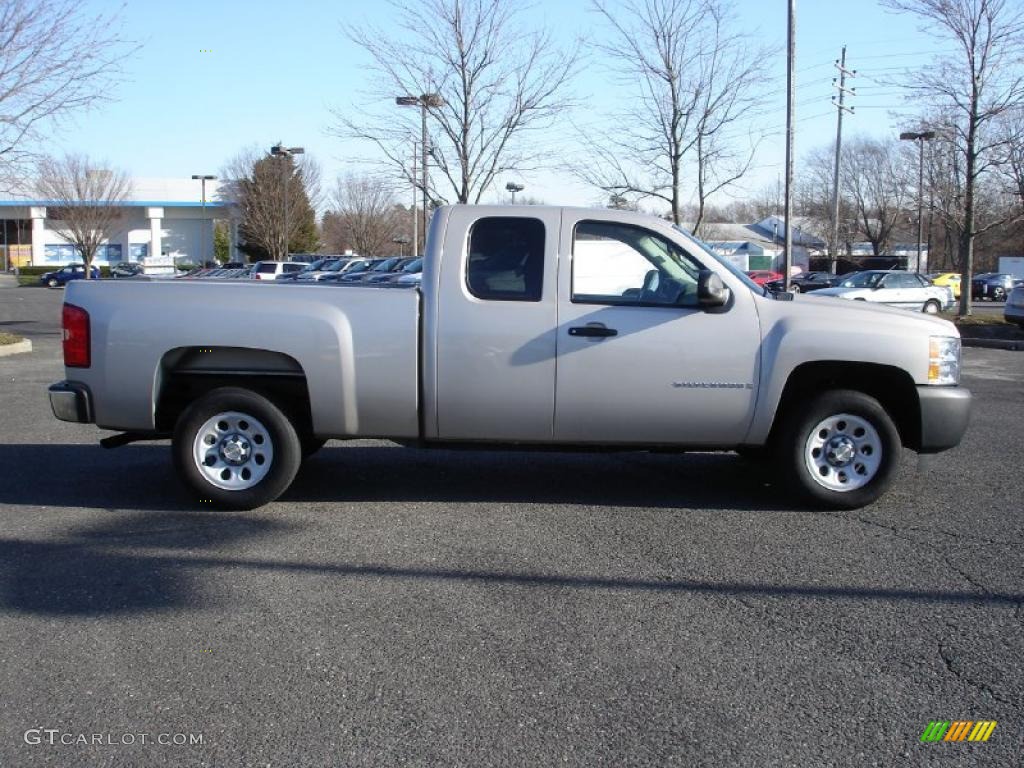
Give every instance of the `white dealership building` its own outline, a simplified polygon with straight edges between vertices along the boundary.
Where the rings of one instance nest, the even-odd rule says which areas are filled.
[[[129,196],[121,205],[123,209],[119,224],[99,248],[94,261],[96,265],[110,265],[125,261],[139,262],[156,269],[183,262],[200,262],[213,259],[214,220],[224,220],[229,225],[232,258],[237,258],[238,221],[235,205],[220,198],[217,180],[206,181],[204,204],[201,181],[188,178],[134,178]],[[82,262],[59,220],[48,214],[60,211],[45,200],[35,199],[28,195],[0,196],[0,266],[7,268],[18,266],[57,266]]]

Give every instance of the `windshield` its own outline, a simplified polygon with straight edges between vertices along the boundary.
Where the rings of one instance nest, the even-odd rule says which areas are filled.
[[[739,268],[717,254],[712,247],[678,225],[672,225],[675,230],[700,247],[712,258],[719,264],[725,268],[735,277],[751,290],[761,295],[767,295],[768,289],[757,284]]]
[[[423,258],[417,258],[412,261],[405,266],[402,271],[406,273],[413,273],[417,272],[421,270],[422,266]]]
[[[373,271],[378,272],[386,272],[391,270],[398,262],[400,258],[394,257],[392,258],[386,259],[373,267]]]
[[[841,283],[841,287],[867,288],[874,287],[883,277],[885,273],[875,272],[861,272],[853,275],[852,277],[844,279]]]
[[[343,260],[337,260],[329,263],[322,268],[322,271],[332,272],[339,271],[343,267],[346,262]]]

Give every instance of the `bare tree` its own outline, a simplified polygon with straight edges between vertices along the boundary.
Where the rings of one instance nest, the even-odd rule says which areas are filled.
[[[737,32],[733,9],[728,0],[628,0],[614,7],[604,0],[594,0],[594,7],[611,28],[611,41],[593,45],[619,77],[637,95],[631,107],[614,117],[615,130],[602,140],[583,135],[592,162],[579,164],[577,173],[584,181],[612,194],[640,199],[651,198],[668,203],[674,223],[681,222],[685,185],[691,189],[697,199],[697,213],[693,222],[694,232],[700,227],[708,199],[740,179],[749,170],[758,138],[749,133],[747,146],[741,149],[736,130],[749,111],[763,102],[766,50],[755,45],[745,34]]]
[[[111,237],[123,213],[122,203],[130,196],[131,186],[129,178],[123,171],[109,169],[94,163],[85,155],[68,155],[60,159],[44,158],[38,163],[36,187],[40,197],[48,201],[48,217],[61,223],[56,232],[76,247],[85,265],[85,278],[90,279],[92,262],[100,244]]]
[[[883,0],[883,4],[894,10],[915,14],[921,21],[923,31],[941,40],[953,43],[956,53],[938,57],[933,64],[915,73],[908,86],[927,104],[950,112],[957,150],[963,154],[962,228],[958,245],[963,285],[969,285],[973,270],[975,238],[985,231],[976,220],[979,181],[999,160],[997,150],[1001,141],[997,132],[991,131],[991,123],[1000,115],[1024,103],[1024,70],[1021,66],[1024,52],[1024,14],[1017,2],[1004,0]],[[960,301],[960,315],[971,314],[971,291],[963,290]]]
[[[897,141],[855,137],[841,148],[841,186],[856,221],[857,230],[871,245],[875,256],[883,255],[887,249],[901,219],[906,217],[915,199],[913,166],[915,158],[910,156],[909,148],[903,146]]]
[[[43,138],[46,130],[77,112],[109,97],[113,84],[119,75],[121,62],[135,50],[116,34],[118,14],[85,15],[80,2],[73,0],[0,0],[0,184],[10,188],[24,182],[38,158],[28,147]]]
[[[227,164],[220,175],[226,180],[219,190],[221,195],[236,202],[241,211],[240,234],[246,244],[240,248],[256,258],[286,260],[288,252],[307,252],[316,250],[318,242],[315,209],[320,197],[320,168],[309,155],[273,157],[255,148],[249,148],[241,152]]]
[[[527,136],[547,129],[568,103],[563,91],[576,66],[576,51],[557,46],[546,31],[525,30],[520,22],[523,6],[501,0],[424,0],[420,2],[392,1],[392,25],[405,35],[402,39],[377,28],[348,28],[349,38],[372,56],[376,76],[373,99],[387,103],[386,111],[335,109],[336,124],[331,130],[335,135],[369,141],[382,152],[385,164],[411,183],[412,143],[419,139],[419,110],[396,108],[394,98],[403,95],[422,96],[432,134],[429,140],[433,167],[429,198],[477,204],[498,175],[534,168],[542,154]]]
[[[366,256],[376,256],[385,255],[395,250],[394,240],[405,233],[407,221],[400,221],[394,198],[394,191],[388,180],[373,176],[350,174],[342,178],[338,178],[331,196],[329,213],[325,215],[325,239],[329,228],[332,241],[354,249],[356,253]]]

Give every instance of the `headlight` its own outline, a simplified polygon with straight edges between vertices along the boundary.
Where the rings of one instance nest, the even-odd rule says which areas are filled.
[[[932,385],[955,385],[959,384],[961,348],[961,339],[956,337],[931,336],[929,340],[929,352],[928,383]]]

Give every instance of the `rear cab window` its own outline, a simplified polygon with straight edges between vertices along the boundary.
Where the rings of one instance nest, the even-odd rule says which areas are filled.
[[[540,302],[543,289],[545,226],[540,219],[520,217],[484,217],[474,222],[468,237],[468,257],[466,261],[466,283],[468,291],[476,298],[489,301],[511,301]]]

